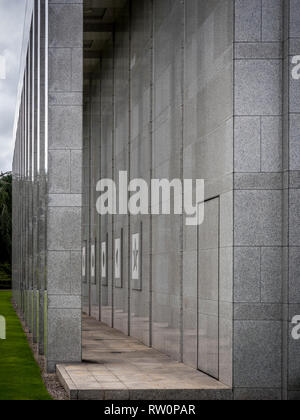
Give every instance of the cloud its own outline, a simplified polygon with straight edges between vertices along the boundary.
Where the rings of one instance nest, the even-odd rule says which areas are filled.
[[[19,71],[21,46],[23,33],[23,28],[25,9],[25,0],[0,0],[0,55],[5,57],[6,67],[6,80],[0,80],[0,171],[6,171],[11,169],[12,157],[14,144],[13,133],[13,129],[17,92],[19,80]]]
[[[6,71],[5,56],[1,56],[0,54],[0,79],[2,80],[6,78]]]

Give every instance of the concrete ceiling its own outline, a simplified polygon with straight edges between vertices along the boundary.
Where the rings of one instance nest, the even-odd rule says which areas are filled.
[[[97,68],[103,51],[107,43],[112,36],[115,23],[127,2],[127,0],[84,0],[84,76],[85,80],[89,79],[90,74],[94,72]]]

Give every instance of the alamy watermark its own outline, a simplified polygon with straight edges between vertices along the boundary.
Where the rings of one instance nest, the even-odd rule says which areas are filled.
[[[6,340],[6,321],[4,317],[2,316],[0,316],[0,340]]]
[[[294,325],[293,329],[292,330],[292,338],[295,340],[299,340],[300,338],[300,316],[298,315],[296,316],[294,316],[292,320],[292,325]]]
[[[299,55],[297,56],[293,56],[292,59],[292,63],[294,66],[292,70],[292,78],[295,80],[300,80],[300,57]]]
[[[96,206],[97,212],[101,215],[150,215],[180,215],[185,214],[185,222],[187,226],[197,226],[202,224],[204,220],[204,180],[200,179],[184,179],[186,180],[174,179],[171,181],[167,179],[152,179],[149,185],[144,179],[138,178],[134,179],[129,182],[127,171],[119,171],[118,185],[113,179],[102,179],[97,183],[96,190],[101,193],[96,202]]]

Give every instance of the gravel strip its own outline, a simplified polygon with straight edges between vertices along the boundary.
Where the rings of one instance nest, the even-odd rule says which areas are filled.
[[[45,357],[38,354],[38,345],[35,343],[33,343],[33,338],[31,333],[29,333],[28,329],[25,325],[24,319],[22,317],[14,303],[12,303],[14,308],[21,323],[24,331],[27,337],[28,342],[33,353],[35,359],[40,368],[42,378],[49,393],[54,400],[58,400],[62,401],[69,400],[67,394],[62,386],[59,381],[56,374],[48,374],[46,371],[46,362]]]

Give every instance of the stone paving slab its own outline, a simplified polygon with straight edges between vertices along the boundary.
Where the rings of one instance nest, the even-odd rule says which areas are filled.
[[[223,384],[208,376],[181,363],[176,362],[167,356],[153,349],[146,347],[138,341],[104,325],[90,318],[84,317],[83,322],[83,364],[66,364],[57,366],[57,376],[72,400],[174,400],[204,400],[208,399],[227,400],[232,398],[232,390]]]

